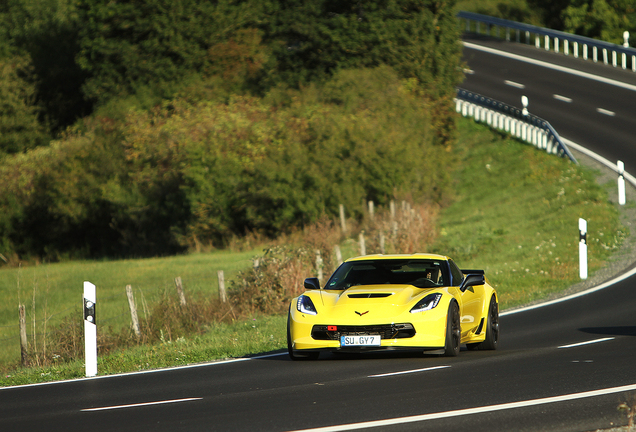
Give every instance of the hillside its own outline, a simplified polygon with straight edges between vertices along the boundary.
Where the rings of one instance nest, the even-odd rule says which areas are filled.
[[[578,283],[578,216],[589,219],[588,232],[590,281],[600,269],[615,267],[614,257],[630,232],[620,224],[617,206],[608,199],[608,188],[615,188],[614,178],[606,184],[597,183],[598,172],[579,166],[498,134],[465,119],[458,119],[458,137],[462,145],[456,156],[463,162],[452,173],[453,197],[441,211],[430,205],[418,207],[418,216],[429,214],[422,224],[406,224],[412,213],[398,209],[399,230],[394,237],[382,222],[389,212],[386,208],[377,208],[374,222],[367,218],[358,226],[350,219],[349,233],[341,234],[338,221],[327,221],[281,242],[262,256],[267,244],[246,252],[212,252],[173,257],[136,260],[48,264],[18,269],[0,269],[0,294],[6,300],[0,308],[0,338],[5,345],[2,370],[10,377],[0,381],[3,385],[83,376],[81,303],[77,301],[84,280],[89,279],[98,285],[100,336],[100,374],[168,366],[277,350],[285,346],[285,312],[290,298],[301,290],[302,278],[316,275],[314,250],[321,250],[326,275],[336,263],[332,248],[339,242],[343,258],[359,254],[358,235],[364,229],[368,254],[379,252],[378,234],[384,233],[388,252],[430,251],[449,255],[463,267],[482,268],[499,293],[502,310],[557,295]],[[16,311],[19,300],[26,305],[31,356],[45,366],[26,369],[15,368],[20,358]],[[124,285],[131,284],[137,300],[142,328],[142,340],[136,339],[131,328]],[[216,271],[225,269],[230,302],[220,304]],[[186,307],[180,306],[173,279],[181,275],[189,302]],[[257,271],[250,257],[260,260]],[[515,188],[502,188],[500,184],[511,184]],[[612,275],[601,273],[603,279]]]

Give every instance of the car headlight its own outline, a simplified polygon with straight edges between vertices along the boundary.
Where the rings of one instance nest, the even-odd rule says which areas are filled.
[[[303,313],[309,314],[312,315],[317,315],[317,312],[315,307],[312,301],[308,296],[302,295],[298,297],[297,304],[297,310]]]
[[[442,297],[442,293],[434,293],[428,295],[418,302],[410,311],[412,313],[416,313],[430,310],[436,307],[439,303]]]

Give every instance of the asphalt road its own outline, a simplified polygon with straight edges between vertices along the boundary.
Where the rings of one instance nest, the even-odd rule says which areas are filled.
[[[636,73],[626,70],[550,52],[527,45],[466,38],[464,56],[468,72],[461,87],[521,108],[521,95],[529,97],[529,112],[549,121],[561,136],[573,141],[595,152],[611,161],[621,160],[625,162],[627,171],[636,171]],[[524,61],[483,50],[490,49],[516,56],[524,56]],[[528,61],[548,63],[560,69],[541,66]]]
[[[320,430],[435,431],[584,431],[626,424],[626,416],[616,408],[623,402],[636,403],[636,282],[633,276],[592,293],[542,307],[505,314],[501,318],[501,339],[498,351],[462,351],[457,358],[389,353],[350,356],[322,355],[319,361],[293,362],[283,353],[185,368],[22,387],[0,389],[0,431],[270,431],[291,431],[316,428]],[[628,89],[466,47],[467,66],[471,71],[463,87],[518,106],[522,93],[530,97],[530,112],[549,120],[560,134],[613,160],[622,159],[628,167],[636,167],[636,146],[631,143],[636,131],[636,123],[632,114],[636,93]],[[625,82],[636,84],[636,74],[588,64],[599,74],[618,76]],[[502,47],[500,43],[480,42],[541,58],[550,54],[526,47]],[[573,59],[552,56],[558,61],[568,63]]]

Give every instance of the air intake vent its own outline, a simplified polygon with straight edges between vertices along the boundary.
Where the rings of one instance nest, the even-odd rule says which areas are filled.
[[[350,298],[383,298],[388,297],[392,295],[392,293],[358,293],[356,294],[348,294],[349,299]]]
[[[346,326],[336,325],[331,326],[325,325],[314,325],[312,329],[312,338],[316,340],[339,340],[341,336],[372,335],[380,335],[382,339],[407,338],[411,338],[415,336],[415,330],[412,324],[408,323],[400,323],[398,324],[376,325]]]

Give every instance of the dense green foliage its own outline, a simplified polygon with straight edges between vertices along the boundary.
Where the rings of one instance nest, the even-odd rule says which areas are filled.
[[[459,0],[457,8],[461,10],[465,10],[545,27],[603,40],[618,44],[623,44],[623,31],[629,31],[632,35],[636,35],[636,5],[633,0],[481,0],[476,2],[468,0]]]
[[[40,111],[39,107],[34,103],[35,95],[35,86],[32,80],[33,76],[25,58],[17,56],[3,59],[0,55],[0,159],[3,153],[18,153],[46,144],[48,140],[45,128],[40,122],[38,118]]]
[[[564,10],[562,14],[564,22],[563,30],[590,37],[598,38],[618,44],[623,44],[623,32],[628,30],[631,34],[636,34],[636,4],[631,0],[577,0],[571,2]]]
[[[410,196],[414,202],[442,201],[456,133],[452,97],[461,78],[459,32],[455,0],[384,0],[372,2],[322,0],[309,2],[286,0],[140,0],[6,0],[0,4],[0,155],[0,257],[4,263],[27,257],[41,258],[163,255],[202,245],[222,246],[232,237],[251,231],[273,236],[315,220],[322,214],[335,214],[339,203],[346,203],[355,216],[366,199],[379,202]],[[496,13],[513,19],[546,22],[546,16],[559,16],[558,24],[592,36],[596,33],[615,39],[615,29],[633,22],[634,10],[626,0],[565,1],[483,2],[470,6],[489,5]]]
[[[427,108],[410,80],[401,80],[390,67],[342,71],[322,85],[311,85],[301,90],[276,90],[264,97],[232,96],[227,102],[174,99],[149,111],[130,112],[123,123],[100,117],[84,124],[88,132],[71,133],[53,144],[9,159],[0,168],[5,187],[0,195],[8,241],[4,247],[20,255],[61,256],[147,255],[173,253],[198,244],[223,245],[230,237],[253,231],[273,236],[317,219],[321,214],[337,214],[339,204],[345,204],[354,215],[362,213],[362,203],[370,198],[380,204],[410,195],[415,201],[440,201],[448,178],[446,169],[452,157],[443,146],[435,145]]]
[[[0,88],[10,92],[0,127],[7,132],[0,141],[0,152],[7,154],[0,165],[0,175],[6,183],[0,194],[0,251],[4,259],[163,255],[202,245],[222,246],[228,239],[251,231],[273,236],[317,219],[321,214],[335,214],[340,203],[349,205],[353,214],[361,213],[361,203],[371,199],[381,204],[391,198],[411,196],[415,202],[441,199],[455,131],[451,100],[460,77],[458,31],[453,2],[386,0],[361,7],[359,2],[322,0],[317,2],[236,0],[203,1],[7,0],[0,11],[6,43],[2,51],[8,63],[0,77]]]

